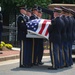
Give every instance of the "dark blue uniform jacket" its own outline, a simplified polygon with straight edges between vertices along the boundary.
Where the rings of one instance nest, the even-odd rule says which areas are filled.
[[[61,35],[62,39],[62,42],[66,42],[67,40],[67,33],[69,21],[67,18],[67,16],[66,18],[63,14],[61,17],[64,22],[64,24]]]
[[[75,39],[75,20],[73,16],[72,18],[73,24],[72,34],[73,42]]]
[[[61,32],[64,25],[64,24],[63,20],[59,17],[58,17],[54,19],[53,19],[51,23],[53,24],[51,25],[50,25],[48,29],[49,33],[49,39],[51,42],[55,42],[60,44],[61,42]]]
[[[72,17],[67,16],[69,17],[67,17],[69,21],[67,32],[67,37],[68,41],[73,41],[73,35],[72,37],[73,29],[73,21]]]
[[[26,39],[27,29],[26,23],[28,20],[27,16],[23,16],[22,14],[20,15],[19,16],[17,21],[18,29],[18,40],[25,40]]]

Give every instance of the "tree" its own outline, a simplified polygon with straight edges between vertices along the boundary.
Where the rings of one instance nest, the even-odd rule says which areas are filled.
[[[15,12],[17,9],[16,8],[21,5],[25,5],[24,4],[28,6],[26,7],[33,7],[34,3],[35,4],[39,5],[43,7],[47,7],[49,3],[50,5],[51,1],[52,0],[32,0],[34,1],[30,0],[0,0],[0,4],[2,8],[3,13],[3,17],[4,25],[9,25],[9,17],[10,13],[15,13]]]

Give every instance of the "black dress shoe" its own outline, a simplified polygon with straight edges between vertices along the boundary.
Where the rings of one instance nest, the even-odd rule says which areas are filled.
[[[32,67],[34,65],[32,64],[28,64]]]
[[[61,69],[65,67],[63,66],[62,66],[58,68],[60,68]]]
[[[24,65],[24,68],[31,68],[33,66],[29,65]]]
[[[21,65],[18,67],[23,68],[24,68],[24,65]]]
[[[66,67],[70,67],[67,65],[63,66]]]
[[[52,66],[47,69],[52,70],[57,70],[58,68],[57,67],[53,68]]]
[[[34,66],[38,66],[40,64],[36,63],[33,63]]]
[[[37,63],[40,65],[41,65],[45,64],[42,62]]]
[[[20,68],[31,68],[33,66],[29,65],[20,65]]]

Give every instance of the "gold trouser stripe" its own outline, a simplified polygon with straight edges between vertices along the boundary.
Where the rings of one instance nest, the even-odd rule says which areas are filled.
[[[32,64],[34,61],[34,37],[33,39],[32,50]]]
[[[52,58],[52,65],[54,69],[55,67],[54,58],[53,47],[53,43],[51,41],[51,46]]]
[[[21,42],[21,65],[23,65],[23,46],[24,48],[23,43],[23,39]]]

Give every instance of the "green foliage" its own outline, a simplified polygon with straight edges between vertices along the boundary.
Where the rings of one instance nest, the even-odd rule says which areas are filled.
[[[28,9],[29,8],[33,7],[34,4],[36,4],[43,7],[47,7],[51,2],[51,0],[0,0],[0,5],[2,8],[4,19],[3,20],[5,25],[9,25],[9,17],[11,14],[17,15],[16,14],[18,11],[18,7],[22,5],[27,5]],[[6,19],[7,17],[8,19]],[[16,18],[15,17],[15,19],[16,19]]]
[[[31,7],[35,4],[45,7],[49,6],[47,5],[51,3],[51,0],[32,0],[34,1],[30,0],[0,0],[0,4],[3,10],[8,11],[10,14],[11,9],[12,10],[17,6],[24,5],[24,4],[28,6],[29,7]]]
[[[4,13],[10,15],[10,13],[14,13],[19,11],[18,10],[17,7],[21,5],[28,5],[26,6],[30,8],[33,7],[34,4],[36,4],[42,7],[47,7],[51,2],[51,0],[0,0],[1,8],[2,6],[2,11],[4,11]]]

